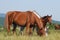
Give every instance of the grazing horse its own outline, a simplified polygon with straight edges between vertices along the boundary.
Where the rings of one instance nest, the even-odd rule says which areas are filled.
[[[5,19],[5,21],[4,25],[7,29],[9,33],[10,31],[10,26],[15,23],[16,24],[13,29],[13,34],[16,28],[16,25],[23,26],[21,27],[26,26],[26,31],[27,33],[29,28],[29,33],[31,33],[32,29],[31,31],[32,27],[31,25],[37,24],[38,29],[39,27],[39,32],[42,33],[42,35],[45,35],[45,29],[44,31],[42,20],[40,19],[40,15],[39,17],[35,11],[27,11],[23,12],[19,11],[11,11],[7,12]],[[42,31],[43,32],[41,32],[41,31]]]
[[[55,30],[60,30],[60,25],[59,24],[55,24]]]
[[[46,33],[47,36],[48,27],[46,27],[47,22],[51,24],[52,19],[52,15],[50,16],[46,15],[48,16],[41,17],[44,29],[45,29]],[[36,31],[37,29],[38,31],[37,26],[35,23],[33,26],[33,32],[36,27]],[[21,27],[20,30],[21,33],[23,31],[25,27]],[[38,32],[38,34],[42,34],[40,33]],[[14,23],[13,25],[15,25]]]

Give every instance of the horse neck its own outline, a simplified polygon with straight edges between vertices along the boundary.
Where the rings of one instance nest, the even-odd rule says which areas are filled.
[[[40,17],[39,19],[35,14],[33,15],[35,19],[35,23],[37,24],[39,29],[41,29],[43,26],[42,21],[40,21]]]

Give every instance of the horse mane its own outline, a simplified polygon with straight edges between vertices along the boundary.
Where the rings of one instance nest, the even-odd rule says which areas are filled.
[[[42,17],[38,14],[39,13],[34,10],[29,10],[29,11],[34,13],[38,18],[40,18]]]

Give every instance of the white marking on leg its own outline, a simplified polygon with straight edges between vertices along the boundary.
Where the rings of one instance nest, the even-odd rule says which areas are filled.
[[[47,29],[45,26],[45,33],[46,31],[45,35],[48,36]]]
[[[46,31],[46,36],[48,36],[48,33]]]

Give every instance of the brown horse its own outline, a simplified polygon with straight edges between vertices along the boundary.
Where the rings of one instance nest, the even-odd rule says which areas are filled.
[[[52,19],[52,15],[50,16],[46,15],[48,16],[41,17],[43,24],[43,26],[46,32],[47,31],[48,31],[46,26],[47,22],[51,24]],[[22,31],[23,31],[25,27],[21,27],[20,30],[20,31],[22,35]],[[36,26],[37,27],[37,25],[35,24],[31,27],[33,27],[33,32]],[[14,23],[13,25],[15,26],[17,24]],[[38,34],[42,34],[40,33],[38,32]],[[37,28],[35,29],[38,30]],[[47,36],[47,32],[46,33]]]
[[[27,33],[29,28],[29,32],[30,34],[32,30],[31,29],[31,25],[37,24],[39,29],[39,32],[43,34],[44,36],[45,34],[45,30],[44,30],[42,21],[35,11],[28,11],[24,12],[18,11],[11,11],[7,12],[5,19],[5,26],[7,29],[9,33],[10,31],[10,26],[14,23],[19,25],[20,26],[26,26],[26,31]],[[15,31],[16,27],[14,27],[14,29]],[[43,32],[41,32],[42,29]],[[14,31],[13,31],[13,32],[14,32]]]
[[[59,24],[55,24],[55,30],[60,30],[60,25]]]

